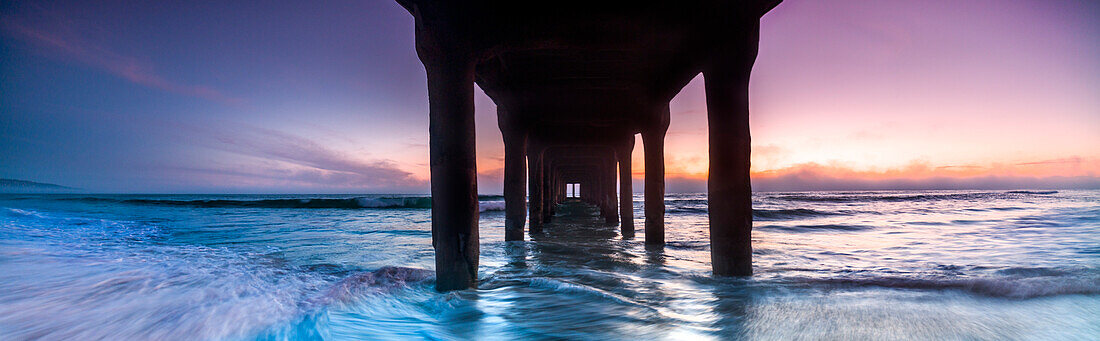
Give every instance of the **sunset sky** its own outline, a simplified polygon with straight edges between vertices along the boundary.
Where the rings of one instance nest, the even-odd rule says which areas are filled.
[[[392,0],[254,3],[4,1],[0,11],[0,177],[39,181],[105,192],[264,192],[423,193],[428,192],[427,99],[424,71],[414,51],[413,18]],[[1100,2],[1084,0],[925,0],[919,1],[787,0],[762,19],[761,45],[751,84],[754,187],[760,190],[942,188],[1100,188]],[[674,98],[666,152],[669,191],[704,191],[707,166],[706,106],[701,75]],[[482,193],[500,193],[503,149],[492,102],[478,90],[477,107],[479,188]],[[633,165],[636,180],[642,177],[640,138]]]

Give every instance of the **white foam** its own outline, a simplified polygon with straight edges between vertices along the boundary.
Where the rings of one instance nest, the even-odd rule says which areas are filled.
[[[479,212],[494,211],[505,211],[505,201],[484,201],[479,203]]]

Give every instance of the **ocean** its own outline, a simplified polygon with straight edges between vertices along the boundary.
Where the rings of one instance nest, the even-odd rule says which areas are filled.
[[[635,196],[636,239],[622,240],[617,226],[603,225],[587,206],[569,205],[546,231],[523,242],[504,242],[502,198],[482,196],[480,288],[439,294],[433,290],[429,198],[386,195],[0,195],[0,340],[286,340],[431,339],[435,340],[556,339],[587,340],[826,339],[1100,340],[1100,191],[887,191],[755,193],[754,274],[751,278],[715,278],[710,275],[706,194],[668,194],[665,248],[645,247],[641,195]]]

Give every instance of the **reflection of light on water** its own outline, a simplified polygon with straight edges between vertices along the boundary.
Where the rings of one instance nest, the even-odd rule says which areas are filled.
[[[678,326],[670,330],[666,335],[668,339],[679,340],[709,340],[716,339],[716,336],[709,334],[703,332],[689,327]]]

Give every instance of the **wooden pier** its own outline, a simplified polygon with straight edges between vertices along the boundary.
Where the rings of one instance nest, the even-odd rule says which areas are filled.
[[[565,199],[567,184],[580,184],[581,199],[598,207],[607,224],[620,224],[623,238],[634,238],[630,161],[636,134],[642,134],[645,164],[645,244],[664,245],[664,140],[670,121],[669,102],[695,75],[704,74],[707,101],[710,163],[708,182],[710,232],[713,273],[720,276],[752,275],[750,154],[748,80],[757,54],[760,17],[777,5],[780,0],[605,1],[398,0],[416,19],[416,51],[426,70],[429,100],[433,246],[436,252],[437,290],[444,291],[476,287],[479,251],[473,91],[475,81],[496,104],[505,147],[506,240],[522,240],[525,219],[530,233],[539,233],[552,216],[555,205]]]

